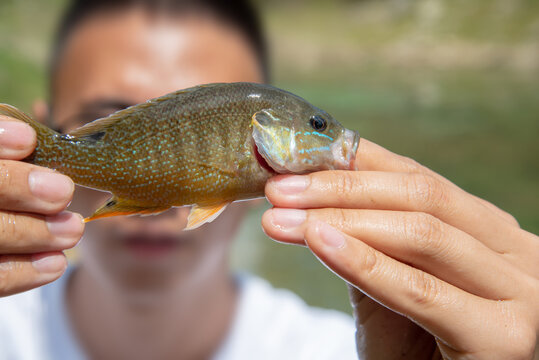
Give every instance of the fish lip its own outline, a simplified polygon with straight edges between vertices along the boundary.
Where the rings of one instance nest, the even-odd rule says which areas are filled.
[[[343,139],[341,145],[336,145],[339,143],[335,143],[333,150],[334,157],[339,168],[345,170],[358,170],[357,164],[355,160],[360,141],[360,137],[358,132],[353,130],[345,129],[343,135]]]
[[[348,130],[350,132],[345,132],[345,146],[347,144],[350,158],[349,161],[349,170],[358,170],[358,166],[356,161],[356,157],[359,145],[361,139],[358,131]]]

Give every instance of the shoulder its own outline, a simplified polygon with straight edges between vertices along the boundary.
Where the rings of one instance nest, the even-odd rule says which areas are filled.
[[[353,320],[350,316],[339,311],[310,307],[296,295],[287,290],[273,288],[267,281],[248,275],[241,275],[240,280],[241,294],[236,316],[236,320],[223,351],[227,356],[216,359],[244,359],[252,358],[253,354],[257,354],[257,358],[266,359],[357,359],[355,343],[355,326]]]

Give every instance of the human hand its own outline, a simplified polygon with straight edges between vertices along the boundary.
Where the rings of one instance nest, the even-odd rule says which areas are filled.
[[[81,216],[64,210],[71,200],[75,186],[69,178],[51,170],[19,161],[32,153],[36,145],[36,135],[31,127],[21,122],[5,116],[0,116],[0,296],[7,296],[46,284],[59,278],[66,268],[67,263],[62,250],[73,247],[82,235],[84,227]]]
[[[513,217],[487,202],[465,192],[444,178],[410,159],[396,155],[363,139],[357,154],[359,171],[325,171],[302,176],[278,176],[269,181],[266,187],[266,197],[276,207],[263,215],[262,224],[267,234],[278,241],[306,245],[323,263],[348,282],[382,305],[408,318],[433,335],[443,356],[452,359],[524,359],[533,357],[539,325],[539,238],[521,229]],[[353,291],[358,329],[358,349],[361,355],[377,358],[400,357],[405,349],[418,351],[413,342],[424,341],[424,336],[415,330],[411,322],[404,322],[396,316],[385,319],[399,327],[389,328],[384,324],[386,332],[398,332],[404,326],[413,336],[397,338],[387,336],[390,342],[399,344],[393,353],[391,348],[376,349],[367,333],[377,326],[367,325],[367,316],[360,311],[380,313],[380,320],[387,315],[370,305],[360,307],[361,298]]]

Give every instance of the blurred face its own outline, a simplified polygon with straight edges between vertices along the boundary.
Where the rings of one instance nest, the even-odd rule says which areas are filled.
[[[68,132],[94,119],[105,116],[121,108],[157,97],[173,91],[203,83],[245,81],[262,82],[261,72],[254,54],[242,34],[208,14],[198,13],[179,15],[155,15],[135,7],[131,9],[93,15],[77,27],[70,36],[62,53],[57,73],[53,80],[52,117],[57,127]],[[215,221],[192,231],[183,232],[189,208],[172,209],[160,215],[145,217],[116,217],[99,220],[89,223],[80,249],[82,266],[104,284],[129,296],[160,296],[187,289],[224,272],[229,244],[244,211],[244,205],[233,204]],[[84,188],[78,188],[71,209],[89,215],[108,198],[107,194]]]

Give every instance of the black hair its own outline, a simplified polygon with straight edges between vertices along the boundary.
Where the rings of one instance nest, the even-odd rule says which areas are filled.
[[[197,10],[209,11],[213,15],[234,27],[244,35],[255,54],[262,70],[265,82],[269,81],[269,65],[266,42],[258,14],[255,8],[249,0],[71,0],[61,20],[53,45],[53,51],[50,65],[51,87],[62,51],[68,37],[71,33],[81,22],[97,12],[111,10],[116,10],[136,5],[141,6],[150,11],[165,11],[172,14]]]

